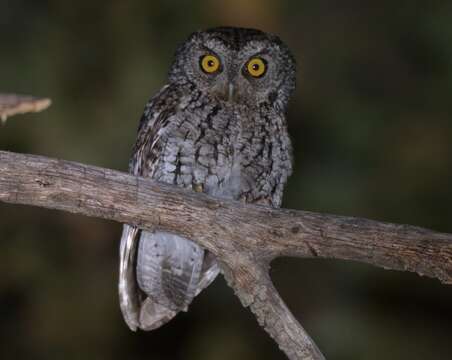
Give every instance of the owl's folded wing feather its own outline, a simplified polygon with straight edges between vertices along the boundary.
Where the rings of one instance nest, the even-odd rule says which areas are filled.
[[[121,241],[120,252],[119,294],[121,308],[125,321],[132,330],[139,328],[146,330],[155,329],[167,322],[176,315],[178,311],[185,310],[191,301],[199,292],[213,281],[219,272],[215,259],[209,255],[204,256],[204,251],[197,245],[188,240],[175,235],[164,233],[154,233],[141,231],[132,226],[124,225]],[[166,86],[146,106],[139,128],[137,141],[133,151],[133,156],[130,163],[130,172],[139,176],[152,177],[162,151],[162,140],[166,135],[166,125],[178,110],[178,106],[181,100],[170,86]]]
[[[141,231],[135,227],[124,224],[120,245],[120,260],[119,283],[118,289],[120,305],[123,316],[130,329],[134,331],[138,328],[144,328],[144,324],[151,326],[150,324],[158,325],[159,319],[172,318],[174,314],[167,314],[166,310],[153,305],[151,301],[147,301],[145,294],[139,288],[136,277],[136,261],[139,239]],[[165,94],[170,88],[166,86],[147,103],[140,121],[137,138],[129,165],[129,172],[138,176],[151,176],[153,168],[158,160],[159,150],[159,138],[164,127],[163,124],[165,116],[164,111],[158,111],[158,108],[165,109],[171,108],[173,106],[156,106],[160,98],[168,98]],[[173,96],[168,99],[174,99]],[[151,313],[153,317],[151,320]]]
[[[137,237],[138,229],[124,224],[120,245],[120,259],[119,282],[119,294],[120,306],[125,320],[130,329],[134,331],[139,327],[140,295],[138,287],[135,278],[135,266],[134,266],[137,247]]]

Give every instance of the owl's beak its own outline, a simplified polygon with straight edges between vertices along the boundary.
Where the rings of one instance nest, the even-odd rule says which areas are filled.
[[[228,87],[227,101],[231,101],[234,100],[235,91],[235,87],[233,83],[229,82]]]

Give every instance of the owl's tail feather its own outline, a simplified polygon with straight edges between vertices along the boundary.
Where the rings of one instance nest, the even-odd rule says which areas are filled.
[[[151,232],[143,231],[141,234],[138,247],[136,267],[136,276],[139,287],[146,295],[156,303],[174,311],[186,310],[194,297],[200,280],[204,256],[204,250],[194,243],[177,235],[165,232]]]
[[[147,297],[141,305],[140,313],[139,318],[139,328],[146,331],[156,329],[163,325],[172,319],[176,314],[177,316],[177,311],[171,310],[153,301]]]
[[[180,311],[186,311],[188,306],[196,295],[213,281],[219,272],[218,266],[214,257],[192,242],[179,236],[165,232],[141,232],[132,227],[125,225],[121,242],[121,256],[119,290],[121,307],[125,319],[132,331],[138,328],[149,330],[157,328],[170,320]]]
[[[148,297],[141,305],[139,317],[139,328],[146,331],[156,329],[168,322],[179,313],[178,312],[170,309],[152,300]],[[219,272],[219,267],[212,253],[205,252],[201,275],[201,277],[195,290],[194,296],[196,296],[215,279]],[[185,307],[182,311],[187,311]]]

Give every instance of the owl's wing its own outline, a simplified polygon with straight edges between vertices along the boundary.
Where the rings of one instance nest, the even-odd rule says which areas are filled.
[[[138,243],[141,231],[133,226],[124,225],[120,245],[120,259],[119,282],[118,288],[120,305],[123,316],[130,329],[135,330],[140,327],[140,316],[145,320],[147,311],[145,311],[141,314],[143,307],[149,310],[152,305],[147,301],[145,295],[139,288],[136,278],[136,262]],[[164,129],[165,110],[171,108],[171,106],[165,106],[158,100],[164,97],[170,87],[166,86],[147,103],[139,125],[137,138],[129,165],[129,172],[138,176],[150,176],[158,160],[159,150],[159,139]],[[163,310],[162,319],[172,317],[176,314],[167,314]]]
[[[168,321],[181,310],[185,310],[193,298],[204,288],[212,282],[219,272],[215,259],[208,255],[204,256],[204,251],[197,245],[186,239],[168,234],[144,232],[125,224],[121,240],[120,253],[119,294],[121,308],[125,321],[132,330],[139,328],[147,330],[155,329]],[[176,115],[179,108],[180,98],[173,90],[167,86],[162,89],[147,105],[140,123],[137,139],[130,164],[130,172],[138,176],[152,177],[162,151],[162,140],[165,136],[167,122]]]

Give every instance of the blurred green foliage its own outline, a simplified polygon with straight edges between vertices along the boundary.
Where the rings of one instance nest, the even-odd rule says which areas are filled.
[[[126,170],[139,118],[146,100],[162,86],[176,45],[196,29],[220,25],[241,25],[278,33],[292,48],[298,60],[298,87],[289,112],[289,125],[295,147],[296,165],[286,193],[286,207],[374,218],[392,222],[414,224],[452,233],[452,1],[371,1],[343,0],[157,1],[48,1],[0,0],[0,91],[50,96],[55,104],[43,114],[15,117],[0,129],[0,149],[40,154],[107,167]],[[281,359],[285,358],[221,279],[196,299],[190,310],[159,330],[149,333],[131,333],[120,316],[116,289],[120,224],[28,207],[0,204],[0,358],[33,359]],[[413,274],[392,272],[349,262],[281,259],[273,263],[272,276],[289,305],[329,359],[449,359],[452,355],[452,288]]]

